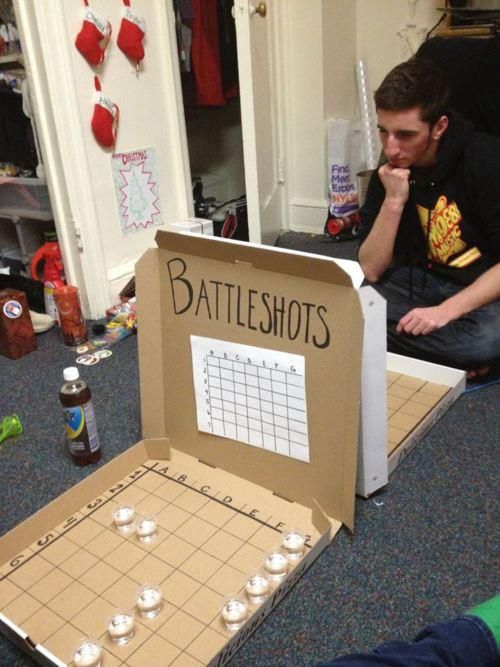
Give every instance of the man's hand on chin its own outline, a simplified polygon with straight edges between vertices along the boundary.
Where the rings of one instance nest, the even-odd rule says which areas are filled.
[[[386,198],[395,200],[399,200],[404,203],[408,200],[409,194],[409,185],[410,171],[409,169],[399,168],[389,163],[385,163],[378,170],[379,177],[386,191]]]

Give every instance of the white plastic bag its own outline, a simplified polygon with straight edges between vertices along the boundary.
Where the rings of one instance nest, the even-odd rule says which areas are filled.
[[[332,217],[344,219],[356,212],[359,207],[356,174],[366,168],[362,131],[360,122],[347,119],[333,119],[328,121],[328,163],[329,185],[329,210]]]

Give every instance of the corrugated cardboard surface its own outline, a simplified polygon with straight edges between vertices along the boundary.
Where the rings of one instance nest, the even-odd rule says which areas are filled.
[[[205,620],[205,629],[196,621],[200,635],[183,648],[204,664],[223,665],[277,604],[330,541],[341,526],[340,522],[331,520],[316,506],[309,508],[282,500],[263,488],[226,472],[206,466],[187,454],[170,448],[167,440],[140,442],[101,468],[0,539],[0,552],[10,560],[0,565],[0,630],[42,665],[61,665],[69,662],[83,627],[91,624],[105,651],[104,662],[119,660],[120,664],[143,665],[152,654],[158,663],[157,647],[161,645],[173,652],[169,659],[162,652],[160,664],[182,664],[183,649],[166,641],[166,630],[158,637],[156,622],[137,622],[136,637],[125,647],[117,648],[107,636],[104,609],[111,609],[110,590],[115,606],[129,606],[139,584],[123,576],[108,588],[109,583],[121,576],[120,563],[126,563],[125,571],[129,572],[130,564],[150,551],[149,547],[139,548],[134,538],[119,536],[111,524],[111,508],[135,494],[138,500],[159,502],[157,487],[166,481],[170,490],[175,479],[191,495],[187,501],[193,511],[198,504],[205,509],[199,515],[195,512],[191,520],[197,522],[196,539],[202,539],[204,531],[217,532],[215,515],[210,515],[213,523],[207,521],[207,503],[213,502],[212,510],[226,515],[220,520],[230,532],[221,532],[221,539],[234,541],[238,532],[244,547],[235,554],[229,547],[227,553],[241,584],[247,568],[255,569],[280,532],[280,527],[296,522],[308,535],[308,551],[264,604],[255,608],[250,605],[250,618],[236,634],[226,630],[218,614],[223,597],[215,584],[206,581],[214,569],[189,571],[197,582],[176,569],[171,558],[161,561],[163,553],[175,554],[181,569],[186,567],[179,551],[182,540],[165,530],[165,522],[174,530],[171,519],[159,517],[158,551],[151,545],[151,551],[158,573],[171,574],[162,584],[167,603]],[[83,560],[98,552],[103,554],[89,570]],[[44,564],[51,576],[35,575],[34,563]],[[94,568],[105,567],[106,577],[100,584]],[[233,528],[227,527],[227,513],[235,510]],[[112,556],[100,536],[116,545]],[[182,589],[181,579],[195,585],[191,592]],[[150,487],[142,481],[149,473],[156,477]],[[194,529],[180,519],[180,529],[192,533]],[[211,559],[207,550],[200,552],[200,561]],[[171,616],[166,612],[158,616],[159,625]],[[58,567],[69,556],[71,567]],[[28,599],[37,605],[30,610],[26,607]],[[252,536],[255,531],[262,536],[258,540]],[[16,601],[16,583],[21,587]],[[176,538],[176,549],[168,541]],[[154,577],[150,564],[147,575]],[[244,535],[255,544],[247,544]],[[31,586],[23,593],[29,579]],[[219,566],[218,557],[211,560]],[[17,607],[22,603],[22,616]]]
[[[400,444],[390,454],[388,458],[388,474],[392,473],[406,456],[414,449],[417,444],[459,397],[464,391],[466,384],[466,375],[465,371],[449,367],[389,353],[387,357],[387,367],[388,371],[398,372],[436,384],[435,392],[435,401],[427,414]]]
[[[333,261],[313,256],[304,256],[268,248],[160,231],[157,237],[159,248],[147,252],[136,265],[143,435],[148,438],[168,435],[173,447],[307,506],[316,499],[327,514],[353,527],[363,321],[358,295],[349,278]],[[311,462],[306,463],[241,443],[198,431],[197,425],[190,343],[191,334],[305,356],[306,394]],[[299,303],[302,320],[289,336],[287,321],[271,321],[262,294],[270,303],[275,298],[287,308],[292,301]]]
[[[365,319],[365,329],[368,333],[364,339],[361,400],[361,411],[357,479],[357,493],[366,498],[387,484],[389,480],[389,476],[432,426],[461,394],[465,388],[465,372],[460,370],[392,353],[386,352],[386,302],[372,287],[364,286],[359,291]],[[425,417],[415,426],[411,430],[407,437],[388,451],[390,420],[381,419],[381,415],[385,415],[389,407],[386,384],[391,371],[428,382],[446,385],[449,389],[445,396],[436,398]]]
[[[125,475],[148,459],[167,459],[171,456],[168,439],[159,439],[140,442],[97,470],[91,475],[72,487],[6,534],[0,538],[0,552],[2,562],[14,559],[23,561],[23,555],[19,552],[28,545],[48,533],[57,525],[69,516],[75,513],[93,498],[97,497],[111,486],[115,480]]]

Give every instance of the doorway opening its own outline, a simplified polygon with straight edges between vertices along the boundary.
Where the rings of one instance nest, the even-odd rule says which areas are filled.
[[[248,229],[241,115],[239,92],[239,80],[235,23],[232,14],[233,0],[188,0],[174,0],[177,44],[182,88],[188,150],[190,163],[195,216],[213,220],[214,235],[248,241]]]
[[[18,20],[12,0],[1,0],[0,5],[0,288],[14,288],[25,292],[31,309],[42,313],[45,309],[42,283],[38,278],[38,267],[31,268],[41,247],[48,242],[56,241],[56,231],[35,123],[35,117],[18,27]]]

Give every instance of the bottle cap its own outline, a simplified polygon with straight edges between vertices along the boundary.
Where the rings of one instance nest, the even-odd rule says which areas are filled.
[[[71,381],[75,380],[79,378],[79,372],[77,368],[75,367],[66,367],[63,372],[63,376],[65,381]]]

